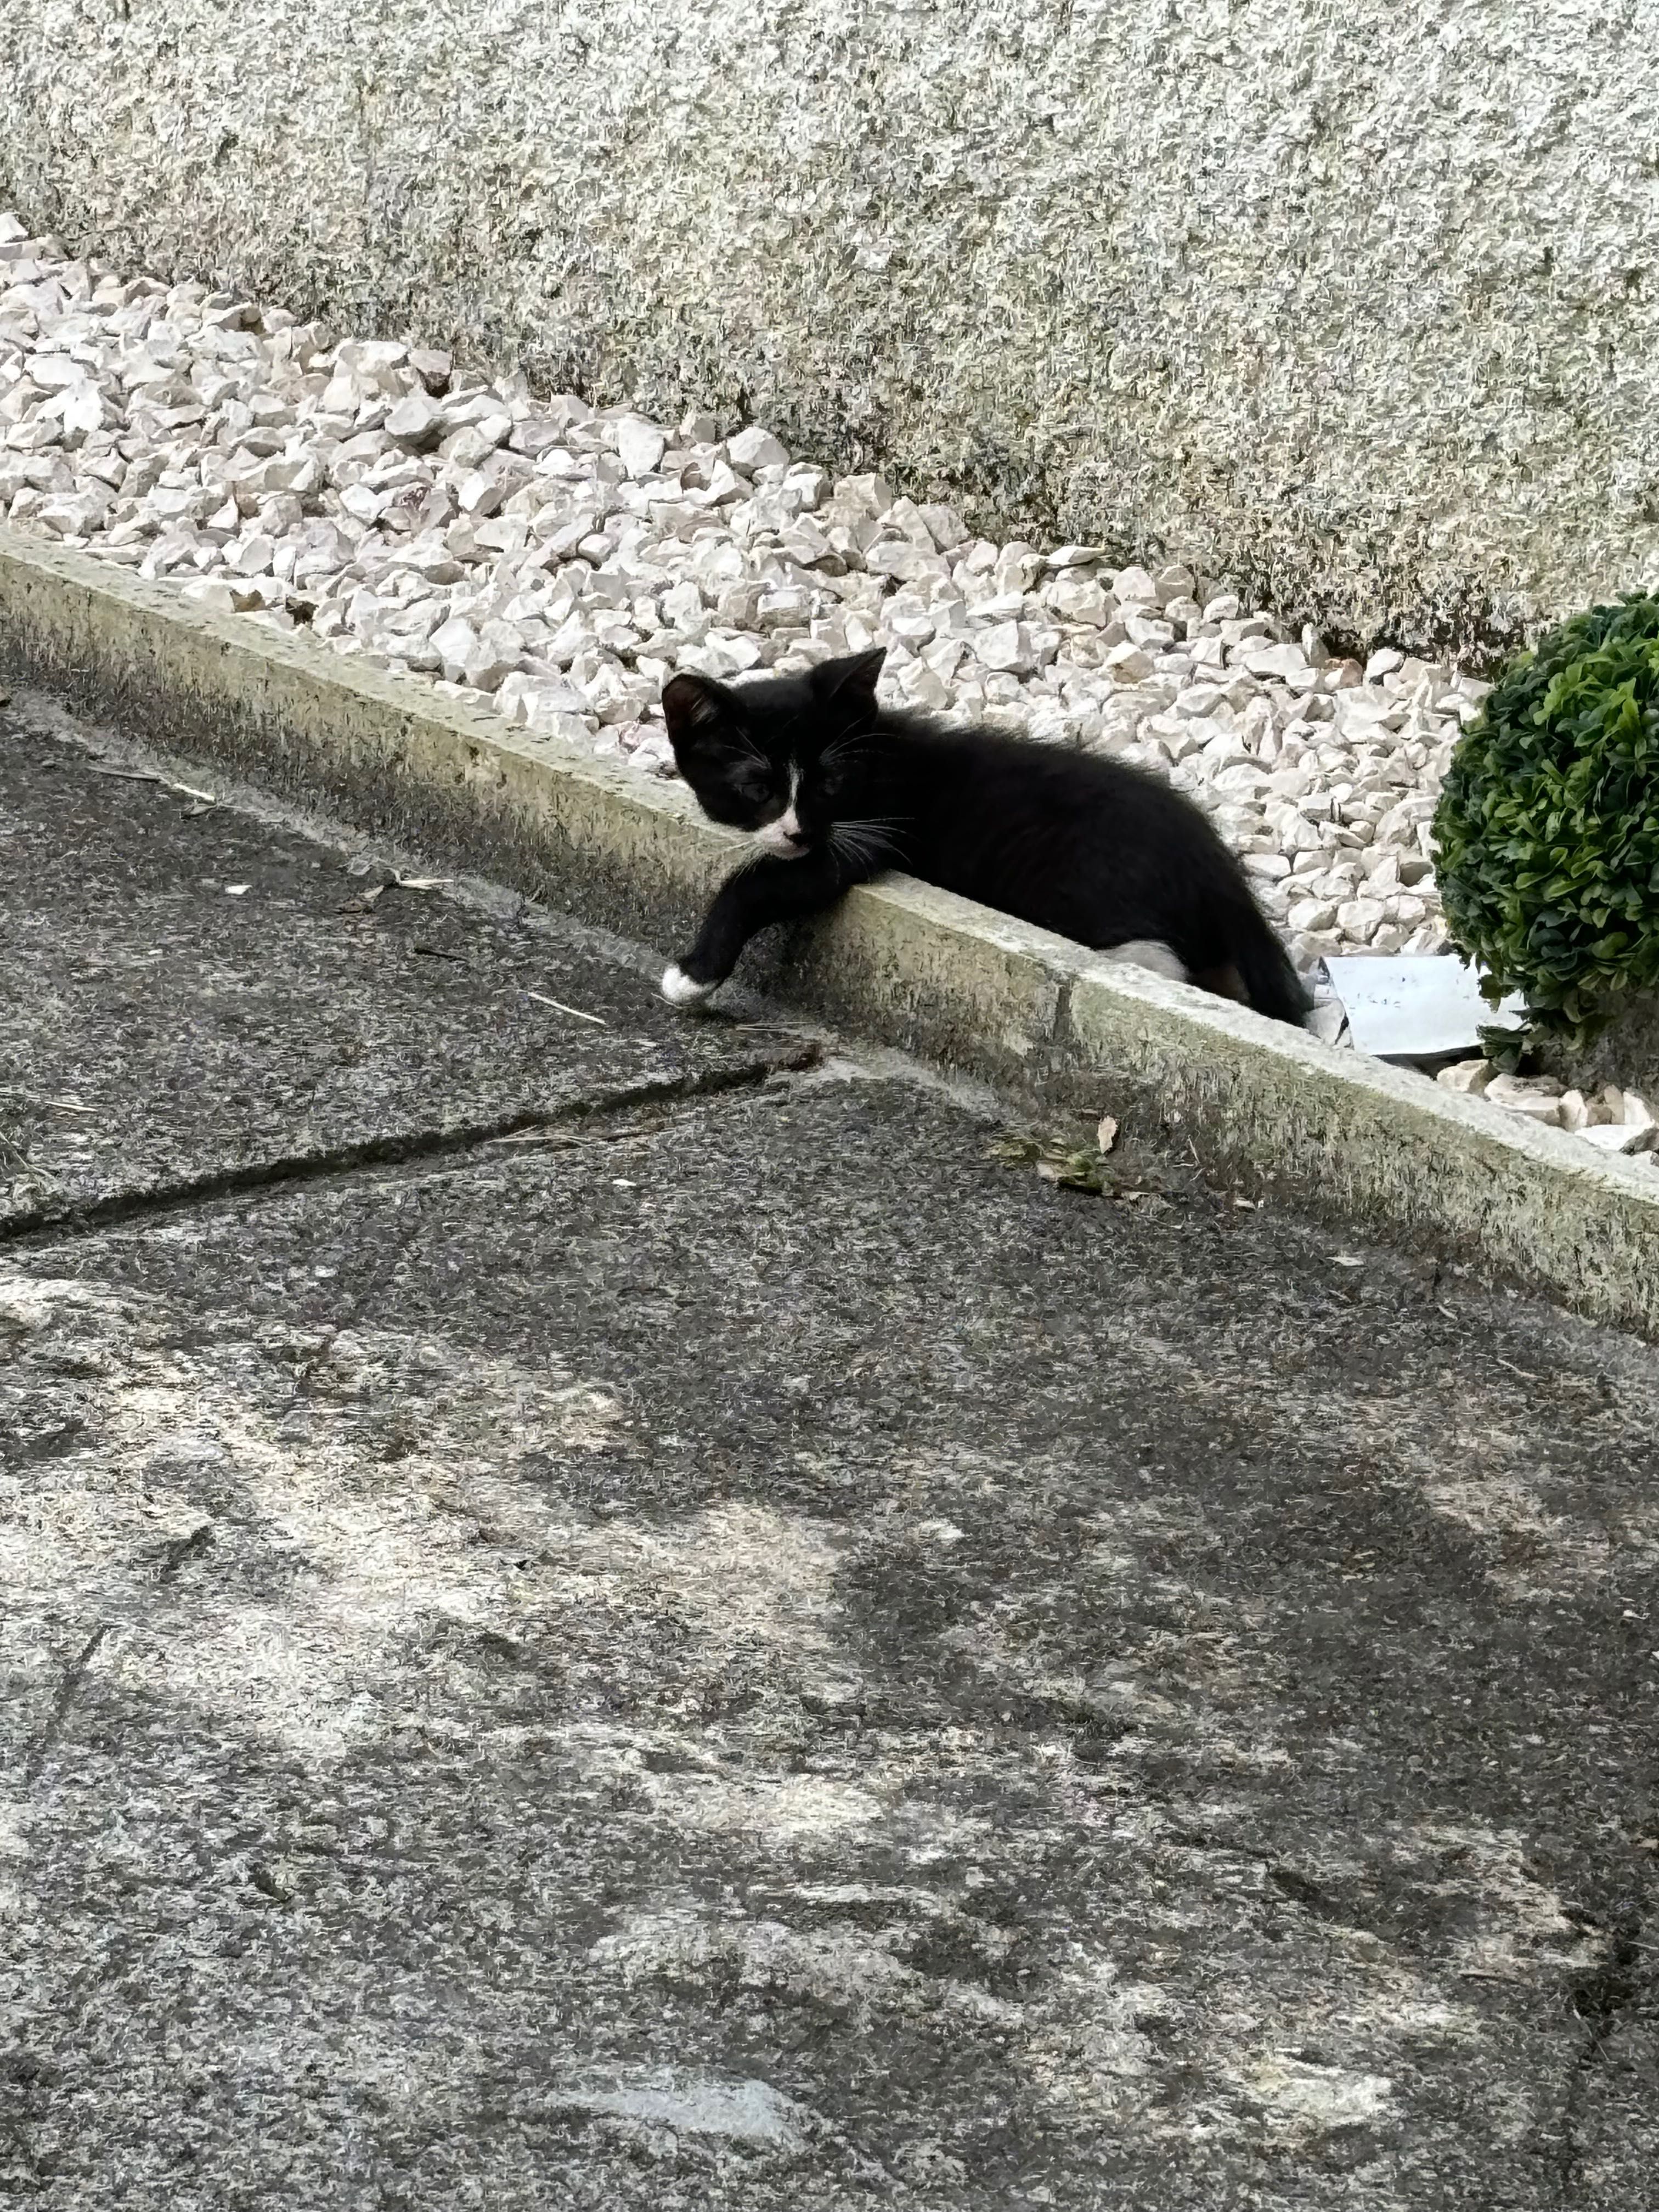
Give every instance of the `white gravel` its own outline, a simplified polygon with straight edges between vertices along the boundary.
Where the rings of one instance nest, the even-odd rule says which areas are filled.
[[[595,411],[573,395],[536,400],[516,374],[488,382],[406,343],[346,338],[228,290],[125,276],[0,213],[0,509],[14,525],[178,585],[192,601],[285,630],[305,626],[332,649],[494,708],[514,726],[624,757],[644,774],[674,772],[656,701],[677,667],[730,678],[885,644],[884,697],[948,717],[986,719],[1160,769],[1202,805],[1238,851],[1301,966],[1329,951],[1438,952],[1445,943],[1429,854],[1429,825],[1450,748],[1490,688],[1446,666],[1378,651],[1364,668],[1180,568],[1116,568],[1092,548],[976,540],[949,506],[912,503],[875,475],[833,480],[757,426],[723,441],[707,416],[666,428],[623,407]]]

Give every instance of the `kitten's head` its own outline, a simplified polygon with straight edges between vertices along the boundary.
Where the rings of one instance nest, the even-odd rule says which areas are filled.
[[[844,841],[864,809],[878,746],[876,688],[885,652],[880,649],[820,664],[805,673],[731,687],[700,675],[679,673],[665,688],[662,704],[677,765],[704,811],[714,820],[750,833],[764,849],[782,857],[797,857],[830,844],[839,824]]]

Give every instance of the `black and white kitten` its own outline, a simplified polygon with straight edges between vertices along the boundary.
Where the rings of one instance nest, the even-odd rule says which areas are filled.
[[[1256,904],[1243,868],[1197,809],[1164,781],[1119,763],[984,729],[952,730],[877,706],[883,650],[822,663],[806,673],[732,687],[685,672],[667,684],[662,702],[678,767],[708,816],[752,835],[757,852],[720,890],[690,951],[663,975],[662,994],[678,1005],[702,1000],[732,973],[744,944],[760,929],[822,911],[854,885],[892,867],[1100,951],[1133,946],[1140,959],[1281,1021],[1301,1025],[1307,1001],[1287,955]]]

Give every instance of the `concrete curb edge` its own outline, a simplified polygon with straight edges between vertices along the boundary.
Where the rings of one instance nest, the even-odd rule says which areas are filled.
[[[856,892],[832,918],[757,955],[744,976],[807,1012],[1025,1096],[1179,1124],[1209,1164],[1448,1249],[1476,1255],[1591,1316],[1659,1335],[1659,1175],[1437,1089],[1416,1075],[1362,1059],[905,878]],[[216,764],[301,805],[323,804],[362,830],[440,854],[586,920],[667,949],[681,942],[732,858],[737,841],[702,819],[684,789],[521,732],[301,635],[195,609],[175,592],[79,550],[29,539],[0,526],[0,666],[15,679],[48,684],[169,750]]]

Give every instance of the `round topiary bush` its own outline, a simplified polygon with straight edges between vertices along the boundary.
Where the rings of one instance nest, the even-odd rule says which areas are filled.
[[[1539,1026],[1570,1032],[1581,1045],[1602,1026],[1625,994],[1659,988],[1659,599],[1636,595],[1564,623],[1508,668],[1455,751],[1434,820],[1437,878],[1450,936],[1486,972],[1485,992],[1493,1002],[1512,991],[1523,994]]]

